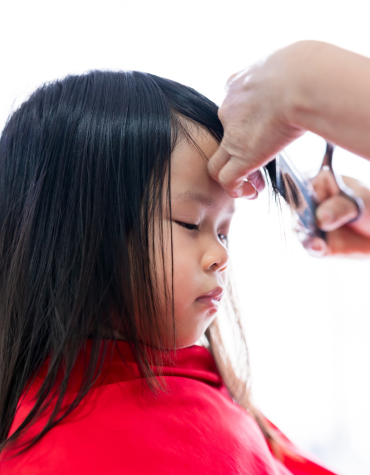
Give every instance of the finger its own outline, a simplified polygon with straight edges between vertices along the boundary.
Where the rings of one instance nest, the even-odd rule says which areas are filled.
[[[357,216],[358,210],[354,202],[340,195],[336,195],[323,202],[317,209],[316,214],[317,220],[318,218],[320,228],[325,231],[332,231],[346,224]]]
[[[242,187],[243,193],[241,197],[245,198],[249,200],[253,200],[257,198],[258,196],[258,190],[248,181],[244,181]]]
[[[212,178],[218,181],[218,178],[220,171],[230,159],[230,155],[224,147],[221,141],[221,143],[217,150],[209,160],[207,166],[208,172]]]
[[[362,258],[370,256],[370,241],[369,237],[361,235],[352,230],[349,226],[345,226],[327,234],[328,245],[330,248],[330,254],[338,256],[348,256],[352,258]]]
[[[298,238],[305,249],[311,256],[316,257],[323,257],[329,253],[328,246],[324,240],[317,237],[308,237],[306,233],[300,232],[302,233],[298,233]]]
[[[265,186],[265,181],[262,173],[259,169],[257,171],[247,176],[247,178],[248,182],[252,183],[255,188],[258,192],[262,192],[264,190]]]
[[[227,192],[230,196],[234,197],[238,197],[242,196],[244,179],[247,175],[248,171],[245,166],[240,159],[232,155],[230,158],[220,171],[218,175],[218,181],[221,185]]]
[[[331,171],[321,170],[311,181],[315,191],[318,197],[320,202],[321,202],[335,195],[337,195],[340,190],[333,174]]]

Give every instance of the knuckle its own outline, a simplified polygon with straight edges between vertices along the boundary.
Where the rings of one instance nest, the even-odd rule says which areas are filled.
[[[226,87],[228,87],[234,82],[236,78],[240,75],[241,71],[237,71],[239,72],[234,73],[230,76],[226,82]]]
[[[228,79],[226,83],[228,85],[230,84],[237,75],[239,73],[233,73]]]

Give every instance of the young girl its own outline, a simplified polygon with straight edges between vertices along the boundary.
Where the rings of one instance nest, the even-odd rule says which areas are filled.
[[[0,474],[60,474],[205,474],[286,475],[331,474],[304,455],[250,404],[246,344],[229,286],[227,237],[235,203],[207,173],[207,160],[216,150],[223,133],[216,105],[195,91],[175,82],[140,72],[96,72],[70,77],[41,87],[8,120],[0,141],[0,417]],[[222,300],[229,317],[228,325],[234,330],[238,369],[223,344],[216,316]],[[204,345],[195,345],[203,337]]]

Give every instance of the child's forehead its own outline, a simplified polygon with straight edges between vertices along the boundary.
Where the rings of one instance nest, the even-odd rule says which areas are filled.
[[[183,140],[175,147],[171,161],[171,201],[181,203],[193,203],[200,204],[208,208],[217,208],[221,206],[233,210],[234,208],[234,199],[230,197],[214,179],[210,177],[207,168],[208,159],[214,154],[217,149],[218,145],[217,141],[210,134],[203,131],[201,131],[192,135],[195,144],[188,140]]]
[[[173,174],[176,179],[179,173],[184,180],[192,176],[191,175],[208,177],[207,167],[207,163],[211,156],[214,154],[218,147],[217,141],[212,137],[210,133],[203,130],[194,130],[191,136],[191,138],[185,137],[180,138],[172,153],[171,160],[171,174]]]
[[[195,189],[188,189],[188,190],[179,192],[179,191],[172,192],[171,197],[171,201],[175,203],[182,204],[198,204],[202,206],[207,208],[216,209],[225,205],[226,210],[228,214],[233,214],[235,211],[234,199],[226,199],[229,197],[223,196],[218,196],[214,197]]]

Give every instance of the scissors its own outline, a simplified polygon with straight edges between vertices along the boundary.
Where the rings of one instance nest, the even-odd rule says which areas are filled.
[[[276,175],[275,180],[276,188],[286,201],[293,206],[298,217],[301,229],[308,237],[318,237],[326,241],[326,233],[320,229],[316,217],[316,209],[320,203],[316,193],[309,179],[303,176],[296,168],[284,150],[276,158]],[[357,197],[351,189],[345,185],[340,175],[336,174],[332,166],[334,145],[326,141],[326,151],[319,171],[324,170],[329,171],[333,176],[339,189],[339,194],[345,197],[354,203],[357,208],[357,215],[350,223],[357,221],[362,215],[364,211],[364,201],[359,197]],[[292,204],[292,194],[294,195]]]

